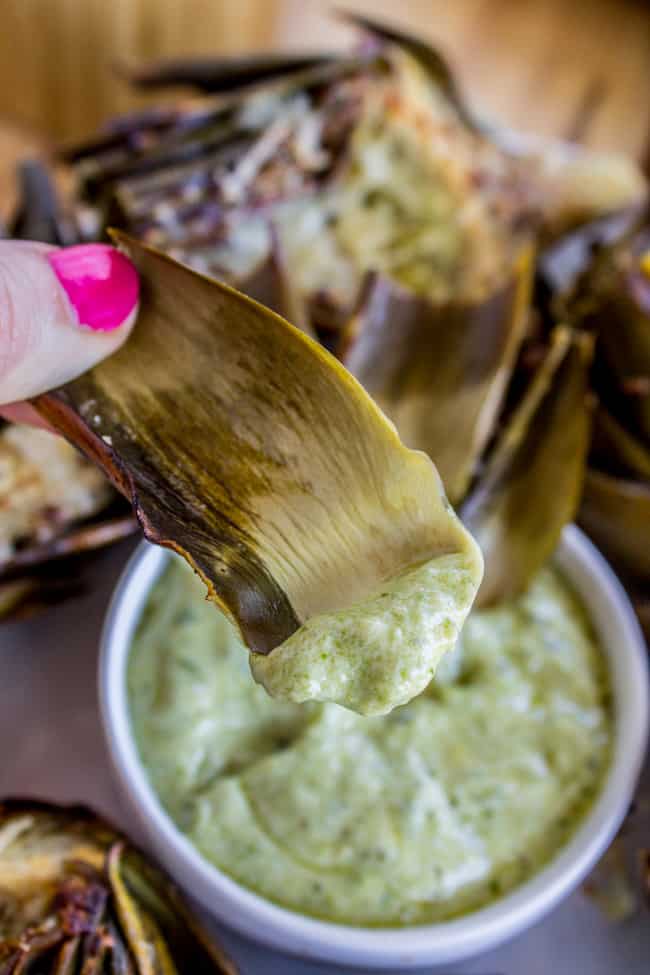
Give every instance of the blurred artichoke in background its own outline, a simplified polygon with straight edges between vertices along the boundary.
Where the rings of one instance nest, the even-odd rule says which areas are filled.
[[[93,140],[61,152],[68,175],[65,204],[49,222],[51,241],[100,239],[112,223],[209,275],[224,279],[283,315],[332,350],[393,419],[406,443],[429,452],[439,468],[451,500],[476,534],[487,556],[481,599],[487,604],[519,592],[554,549],[563,525],[574,518],[586,483],[582,522],[640,588],[650,580],[649,461],[648,262],[638,216],[647,188],[635,164],[618,157],[593,154],[573,146],[514,136],[485,123],[465,104],[449,69],[437,52],[419,41],[356,17],[364,34],[358,49],[347,55],[253,57],[158,64],[133,71],[132,83],[152,87],[183,83],[202,93],[166,108],[153,109],[119,120]],[[592,221],[605,217],[624,226],[594,250]],[[573,239],[572,277],[558,273],[552,257]],[[626,348],[613,337],[611,307],[625,323]],[[620,531],[611,532],[611,505],[626,512]],[[25,204],[20,229],[40,223],[37,215]],[[615,437],[621,461],[606,444]],[[600,398],[591,442],[595,394]]]
[[[568,320],[584,333],[595,336],[595,358],[590,382],[598,401],[594,417],[593,435],[579,516],[579,521],[611,560],[631,592],[646,632],[650,632],[650,211],[644,207],[583,227],[547,251],[540,270],[550,296],[550,314]]]
[[[15,618],[29,614],[38,608],[80,591],[83,587],[79,555],[104,547],[135,531],[136,523],[124,501],[118,497],[101,473],[64,440],[47,431],[26,426],[6,424],[0,426],[0,618]]]
[[[33,972],[69,975],[105,972],[121,975],[237,975],[237,969],[218,946],[206,938],[170,881],[109,825],[84,808],[55,806],[34,801],[0,801],[0,974],[5,975]]]

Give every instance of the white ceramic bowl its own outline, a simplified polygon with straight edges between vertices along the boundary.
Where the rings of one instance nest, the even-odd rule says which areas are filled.
[[[399,969],[457,961],[484,951],[520,932],[552,908],[579,883],[605,849],[623,819],[634,790],[646,747],[648,724],[648,673],[645,647],[634,613],[621,585],[599,552],[576,527],[566,528],[554,559],[587,606],[610,665],[615,712],[615,736],[612,764],[599,799],[571,840],[544,869],[518,888],[487,907],[453,921],[399,929],[366,929],[315,920],[275,905],[244,888],[203,859],[163,810],[143,771],[130,730],[125,675],[130,644],[149,591],[169,558],[167,551],[142,544],[126,568],[114,594],[103,630],[100,672],[100,695],[104,726],[111,757],[124,797],[154,853],[181,885],[213,915],[244,934],[286,952],[342,964]]]

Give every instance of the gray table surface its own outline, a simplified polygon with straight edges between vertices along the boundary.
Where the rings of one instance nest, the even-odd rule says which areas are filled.
[[[130,549],[130,543],[103,555],[93,570],[94,584],[90,593],[25,622],[6,625],[0,629],[0,796],[31,795],[62,801],[85,801],[129,829],[129,822],[122,809],[111,778],[97,710],[96,683],[96,659],[101,622],[112,587]],[[473,961],[444,969],[457,975],[597,975],[648,975],[650,971],[650,917],[639,915],[618,925],[605,921],[594,906],[577,892],[538,925],[512,942]],[[336,968],[290,958],[223,931],[223,939],[246,975],[316,975]]]

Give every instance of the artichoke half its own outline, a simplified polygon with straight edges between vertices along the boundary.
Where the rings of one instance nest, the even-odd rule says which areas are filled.
[[[237,975],[237,969],[220,947],[207,939],[169,879],[108,824],[85,808],[56,806],[33,801],[9,800],[0,803],[0,975],[22,975],[29,972],[57,975],[91,975],[96,972],[117,975]]]
[[[591,385],[599,400],[579,519],[622,576],[636,603],[644,629],[648,632],[648,594],[650,590],[650,383],[650,214],[645,207],[626,213],[619,218],[579,231],[550,258],[551,266],[559,266],[562,250],[575,258],[564,263],[573,273],[560,279],[551,277],[551,291],[556,311],[595,339],[595,358]]]

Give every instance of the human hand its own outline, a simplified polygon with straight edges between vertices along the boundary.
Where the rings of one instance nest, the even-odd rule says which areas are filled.
[[[88,244],[61,249],[30,241],[0,241],[0,415],[13,421],[44,425],[26,400],[71,380],[117,350],[127,338],[137,316],[139,292],[138,274],[128,258],[113,247],[105,244]]]

